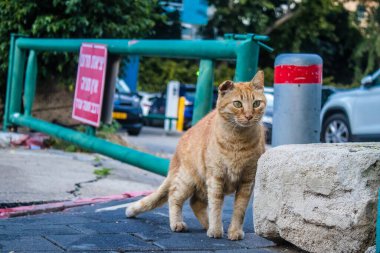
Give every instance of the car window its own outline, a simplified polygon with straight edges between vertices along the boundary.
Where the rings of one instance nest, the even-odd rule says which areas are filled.
[[[116,83],[116,89],[120,92],[125,93],[129,93],[131,92],[128,86],[125,82],[124,80],[120,79],[118,79]]]

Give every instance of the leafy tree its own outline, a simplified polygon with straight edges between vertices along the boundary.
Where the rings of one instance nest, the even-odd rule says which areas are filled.
[[[154,18],[155,25],[152,29],[152,34],[148,37],[151,39],[181,39],[181,28],[180,13],[178,9],[171,9],[168,12],[164,0],[162,4],[158,4],[154,6],[153,13],[157,13]]]
[[[275,7],[274,1],[266,0],[242,0],[238,1],[230,0],[209,0],[209,4],[217,7],[213,17],[209,22],[202,30],[203,36],[208,38],[223,37],[225,33],[263,33],[271,22],[271,15],[274,11]]]
[[[359,84],[360,79],[365,75],[372,72],[378,68],[380,68],[380,8],[379,4],[375,6],[373,1],[366,0],[357,8],[363,13],[359,13],[360,17],[356,18],[356,24],[362,35],[363,35],[353,55],[354,62],[355,76],[354,81]]]
[[[353,78],[353,67],[351,63],[352,59],[351,57],[356,47],[361,36],[359,32],[354,26],[352,21],[353,15],[346,11],[341,3],[328,0],[305,0],[295,8],[293,17],[291,18],[281,26],[271,31],[270,35],[275,44],[278,53],[289,52],[302,52],[319,54],[324,59],[324,77],[329,77],[331,81],[341,83],[351,83]]]
[[[188,60],[166,59],[151,57],[144,57],[141,61],[140,67],[139,82],[139,89],[146,91],[154,92],[158,92],[166,90],[166,86],[170,80],[176,80],[182,83],[192,84],[196,83],[198,67],[195,61]]]
[[[145,57],[140,61],[139,86],[140,90],[155,92],[165,90],[168,82],[172,80],[177,80],[182,83],[193,84],[197,82],[199,66],[199,61],[195,60],[168,59],[164,58],[153,58]],[[167,11],[164,4],[156,5],[155,12],[158,13],[152,33],[149,37],[151,39],[181,39],[181,25],[179,11],[177,10]],[[234,73],[234,64],[226,62],[217,62],[215,67],[214,80],[214,84],[217,85],[227,79],[233,79]]]
[[[266,75],[272,80],[274,59],[279,53],[294,52],[318,53],[324,60],[324,76],[329,83],[352,83],[354,75],[357,64],[354,59],[355,52],[359,49],[358,46],[365,37],[355,25],[355,13],[351,13],[345,10],[341,1],[325,0],[262,0],[209,0],[216,8],[216,12],[210,23],[201,31],[208,38],[222,37],[224,33],[260,33],[269,35],[271,39],[269,43],[276,49],[275,53],[269,54],[261,49],[260,67],[265,70]],[[362,47],[363,53],[358,53],[360,59],[369,54],[366,50],[378,37],[379,31],[371,29],[372,41],[366,39]],[[379,24],[378,20],[373,24]]]
[[[157,1],[153,0],[69,0],[65,1],[55,0],[50,1],[44,0],[22,0],[16,1],[0,0],[0,86],[1,94],[4,94],[4,90],[8,64],[8,58],[10,34],[15,33],[26,35],[31,37],[64,38],[132,38],[147,36],[154,25],[153,19],[159,19],[152,10]],[[40,79],[59,79],[68,82],[72,81],[75,77],[76,67],[76,59],[72,54],[64,53],[44,53],[39,58]]]
[[[168,59],[144,57],[141,61],[139,79],[139,89],[142,90],[152,92],[160,92],[166,90],[166,87],[169,81],[176,80],[185,84],[196,84],[198,76],[199,66],[199,61],[191,60]],[[227,62],[217,62],[214,74],[214,85],[218,85],[225,80],[229,79],[232,80],[234,76],[234,68],[230,67]]]

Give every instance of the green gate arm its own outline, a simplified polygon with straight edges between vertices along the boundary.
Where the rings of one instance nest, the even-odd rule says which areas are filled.
[[[219,59],[236,59],[236,47],[240,45],[241,41],[225,40],[216,41],[214,40],[197,41],[165,40],[138,40],[116,39],[45,39],[19,38],[16,43],[16,47],[22,49],[30,49],[38,51],[74,52],[78,52],[82,43],[86,42],[103,44],[107,45],[108,52],[114,54],[148,56],[154,56],[178,58],[196,58]]]
[[[170,160],[161,158],[123,146],[92,136],[60,126],[49,123],[29,116],[26,116],[16,113],[11,116],[10,121],[15,124],[28,127],[35,130],[57,137],[75,144],[86,149],[96,152],[133,165],[163,176],[167,175]]]

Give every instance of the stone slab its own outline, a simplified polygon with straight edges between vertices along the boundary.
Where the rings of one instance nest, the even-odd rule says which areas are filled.
[[[363,252],[370,246],[374,245],[378,194],[378,190],[380,186],[380,143],[348,143],[344,144],[323,144],[289,145],[280,146],[269,150],[259,159],[254,192],[254,218],[255,232],[261,236],[282,238],[301,248],[310,252]]]

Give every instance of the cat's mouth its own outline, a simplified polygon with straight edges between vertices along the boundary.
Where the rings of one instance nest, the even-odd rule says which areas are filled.
[[[255,126],[260,124],[262,117],[262,115],[254,115],[254,117],[249,119],[247,119],[243,117],[235,117],[233,121],[234,121],[235,125],[242,128],[247,128]]]
[[[255,125],[259,124],[260,121],[252,120],[242,121],[236,120],[235,122],[239,127],[248,128],[246,127],[251,127]]]

